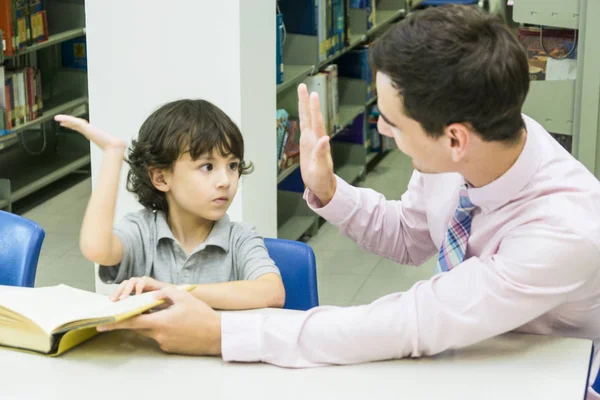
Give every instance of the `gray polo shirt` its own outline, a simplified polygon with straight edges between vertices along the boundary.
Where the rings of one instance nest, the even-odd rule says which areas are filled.
[[[266,273],[280,273],[268,254],[262,236],[249,224],[230,221],[227,215],[215,223],[205,242],[200,245],[187,257],[182,247],[173,235],[163,212],[152,212],[145,209],[127,214],[114,228],[115,235],[119,237],[123,246],[123,257],[121,263],[115,266],[99,266],[99,276],[106,283],[119,283],[132,277],[149,276],[163,282],[178,284],[191,283],[197,284],[244,280],[253,280]]]

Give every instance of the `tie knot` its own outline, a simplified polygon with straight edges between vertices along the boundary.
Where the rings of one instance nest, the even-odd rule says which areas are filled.
[[[468,195],[467,185],[466,184],[461,187],[460,192],[459,208],[463,209],[468,212],[472,211],[475,207],[475,206],[471,201]]]

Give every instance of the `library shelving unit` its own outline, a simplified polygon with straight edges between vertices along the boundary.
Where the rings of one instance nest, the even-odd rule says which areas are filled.
[[[349,32],[344,47],[320,62],[318,56],[319,46],[317,36],[302,35],[287,33],[283,53],[284,73],[283,82],[277,85],[277,108],[286,110],[291,117],[297,117],[297,86],[308,77],[323,71],[328,66],[340,62],[347,53],[369,43],[378,36],[388,30],[390,26],[403,18],[408,10],[418,5],[420,1],[407,2],[402,0],[375,0],[375,14],[372,26],[368,27],[366,9],[349,8],[346,13]],[[369,109],[376,104],[376,94],[370,98],[366,97],[368,84],[365,80],[345,77],[339,75],[337,90],[339,99],[338,118],[339,124],[330,131],[332,154],[336,174],[349,183],[353,183],[363,178],[370,167],[376,163],[384,155],[386,151],[374,152],[369,151]],[[298,162],[279,171],[277,178],[277,234],[279,238],[297,240],[315,233],[321,221],[319,217],[308,208],[305,201],[302,197],[304,189],[301,179]],[[362,138],[351,140],[344,140],[344,129],[354,124],[362,125]]]
[[[572,136],[572,154],[600,179],[600,142],[598,138],[600,95],[600,55],[597,50],[597,41],[600,36],[600,25],[594,20],[600,13],[600,2],[593,0],[519,0],[513,3],[512,17],[515,22],[550,27],[577,29],[578,35],[576,79],[556,81],[532,81],[529,93],[524,106],[524,113],[535,119],[550,132]]]
[[[85,169],[90,163],[89,143],[77,134],[60,129],[57,123],[52,120],[55,115],[65,113],[85,117],[88,111],[87,76],[85,69],[62,66],[62,44],[73,39],[86,37],[84,0],[68,1],[53,0],[45,2],[48,28],[48,40],[16,50],[14,55],[6,56],[0,51],[1,62],[5,66],[19,67],[32,66],[41,70],[43,108],[43,112],[35,118],[9,129],[5,129],[0,136],[0,209],[12,210],[12,203],[71,173]]]

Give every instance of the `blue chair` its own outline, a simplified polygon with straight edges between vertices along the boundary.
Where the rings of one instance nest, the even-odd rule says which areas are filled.
[[[311,247],[306,243],[282,239],[265,238],[264,241],[270,256],[280,270],[283,282],[286,292],[286,300],[283,308],[297,310],[307,310],[319,305],[315,256]]]
[[[21,216],[0,210],[0,285],[33,287],[36,273],[39,256],[43,241],[45,237],[45,232],[41,226],[34,222]]]

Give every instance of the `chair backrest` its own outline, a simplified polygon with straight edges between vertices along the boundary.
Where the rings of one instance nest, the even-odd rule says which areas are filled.
[[[41,226],[34,222],[21,216],[0,210],[0,285],[34,287],[35,278],[39,256],[43,241],[45,237],[45,232]]]
[[[305,243],[283,239],[265,238],[265,244],[270,256],[280,270],[286,293],[285,309],[306,310],[314,307],[319,306],[315,255],[311,247]]]

